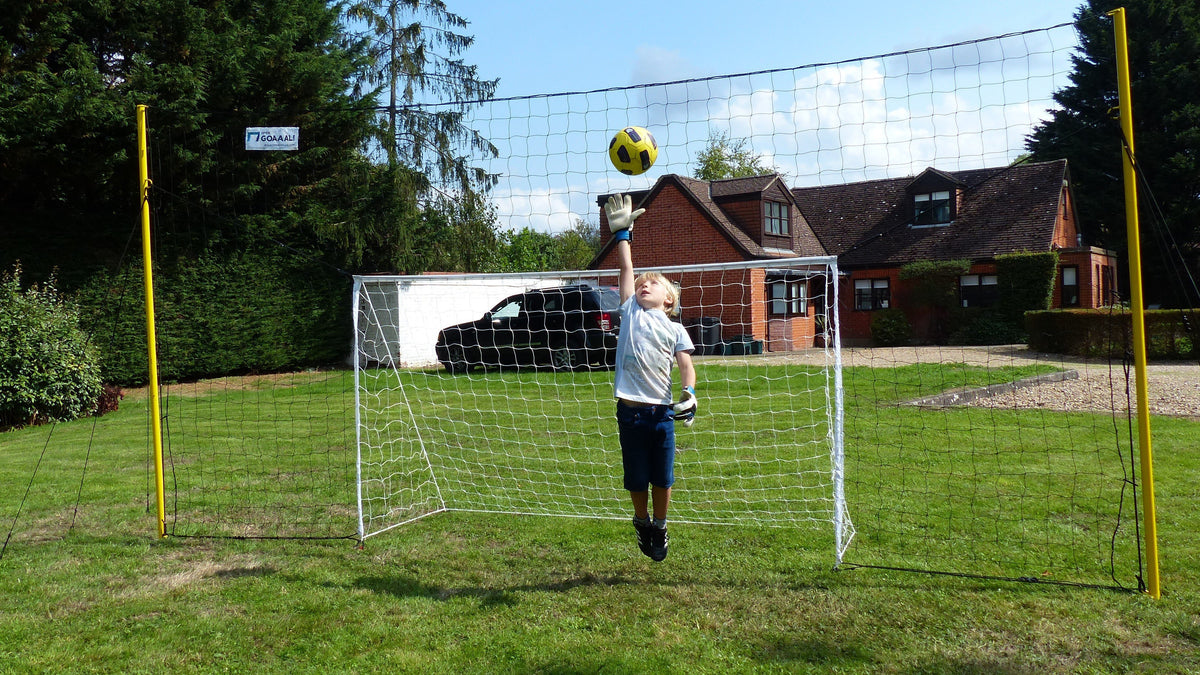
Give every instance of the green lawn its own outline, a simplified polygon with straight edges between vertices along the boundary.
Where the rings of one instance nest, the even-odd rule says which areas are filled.
[[[657,565],[638,553],[627,521],[455,512],[434,514],[368,539],[361,550],[351,540],[297,541],[154,537],[144,398],[131,394],[112,416],[0,435],[0,515],[13,531],[0,566],[0,672],[553,672],[813,672],[890,673],[1195,672],[1200,669],[1200,456],[1200,422],[1154,418],[1163,599],[1119,591],[864,569],[833,571],[828,524],[800,522],[786,526],[674,524],[669,559]],[[1039,411],[915,410],[896,403],[958,386],[976,386],[1035,374],[919,367],[878,372],[846,369],[847,495],[858,532],[847,561],[886,565],[899,558],[914,567],[992,569],[1004,560],[1048,561],[1055,573],[1095,577],[1099,573],[1056,547],[1059,540],[1081,544],[1090,560],[1107,556],[1104,512],[1087,521],[1064,514],[1112,500],[1112,485],[1094,485],[1109,458],[1070,450],[1103,444],[1112,422],[1102,416]],[[347,389],[341,376],[315,373],[284,382],[234,381],[181,391],[170,400],[170,510],[180,502],[220,523],[250,517],[248,536],[273,535],[297,521],[327,522],[317,536],[354,535],[353,434],[345,432]],[[604,392],[605,373],[474,374],[456,384],[511,398],[549,378],[572,377],[572,391]],[[727,391],[707,390],[698,425],[752,424],[735,416],[740,384]],[[193,448],[199,424],[219,413],[254,434],[208,423],[229,438]],[[594,423],[566,415],[578,402],[551,409],[571,427]],[[215,456],[199,471],[191,456],[200,448]],[[1129,570],[1128,544],[1119,545],[1119,569]],[[237,502],[244,493],[262,497],[247,510]],[[582,438],[608,433],[599,425],[579,430]],[[1068,491],[1054,476],[1075,476]],[[555,427],[544,431],[557,439],[569,429]],[[989,480],[963,482],[971,470]],[[1010,514],[983,505],[1012,504]],[[274,445],[287,445],[286,466]]]

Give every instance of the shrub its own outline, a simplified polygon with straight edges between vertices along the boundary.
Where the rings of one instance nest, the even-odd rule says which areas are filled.
[[[874,342],[879,346],[886,347],[908,345],[911,339],[912,328],[910,323],[903,311],[894,308],[877,311],[871,322],[871,332]]]
[[[54,286],[54,280],[22,290],[20,286],[20,266],[0,279],[0,429],[79,418],[92,412],[101,393],[100,369],[95,351],[80,328],[78,311],[73,305],[66,303]]]
[[[1030,348],[1036,351],[1092,357],[1121,359],[1132,350],[1132,326],[1130,309],[1107,308],[1103,309],[1077,309],[1030,312],[1026,316]],[[1193,310],[1148,310],[1144,312],[1147,359],[1194,359],[1200,356],[1197,346],[1195,318]]]
[[[900,268],[899,278],[911,284],[910,298],[915,305],[928,308],[928,338],[936,344],[945,343],[950,316],[958,306],[960,276],[968,273],[971,267],[970,260],[926,261],[909,262]]]
[[[101,394],[98,399],[94,413],[98,417],[119,410],[120,400],[124,398],[124,393],[121,388],[115,385],[105,384],[104,383]]]
[[[1056,251],[1036,253],[1017,253],[996,256],[999,299],[996,309],[1001,317],[1018,329],[1024,329],[1024,316],[1026,312],[1048,310],[1052,304],[1058,266],[1058,255]]]
[[[994,312],[988,311],[981,312],[962,312],[960,316],[959,327],[950,337],[950,344],[959,345],[994,345],[1019,343],[1025,340],[1025,333]]]
[[[351,341],[350,304],[350,281],[342,275],[282,253],[258,251],[244,251],[231,254],[206,253],[196,258],[171,260],[155,268],[155,307],[159,379],[165,382],[251,373],[277,372],[333,364],[345,357]],[[77,293],[86,324],[95,337],[102,355],[104,381],[126,386],[140,386],[148,381],[146,334],[140,260],[115,273],[99,273]]]

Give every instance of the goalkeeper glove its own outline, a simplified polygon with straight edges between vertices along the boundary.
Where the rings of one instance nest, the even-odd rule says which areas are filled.
[[[675,421],[682,421],[685,427],[690,427],[694,422],[695,414],[697,410],[697,399],[693,387],[685,386],[683,389],[683,394],[680,401],[672,405],[673,411],[673,417]]]
[[[631,196],[624,194],[617,194],[609,197],[605,206],[605,212],[608,219],[610,230],[616,239],[631,240],[632,229],[636,218],[645,212],[644,207],[633,211]],[[619,234],[625,231],[624,235]]]

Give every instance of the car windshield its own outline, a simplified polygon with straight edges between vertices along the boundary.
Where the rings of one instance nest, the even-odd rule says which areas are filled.
[[[489,312],[490,316],[495,319],[504,318],[510,318],[518,316],[521,311],[521,306],[520,297],[508,298],[502,301]]]
[[[598,294],[600,297],[601,308],[605,310],[614,310],[620,307],[620,297],[618,293],[610,289],[597,289]]]

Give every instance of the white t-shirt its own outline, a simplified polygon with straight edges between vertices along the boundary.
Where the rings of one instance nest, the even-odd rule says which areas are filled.
[[[694,346],[683,325],[673,321],[662,309],[646,310],[637,301],[635,296],[631,296],[620,306],[621,323],[616,354],[616,370],[614,388],[616,398],[652,404],[669,404],[672,400],[671,371],[675,355],[679,351],[693,352]]]

